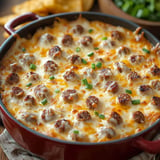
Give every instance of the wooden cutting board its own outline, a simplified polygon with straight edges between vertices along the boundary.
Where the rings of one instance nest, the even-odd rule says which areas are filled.
[[[0,160],[8,160],[8,159],[1,148],[0,146]],[[4,127],[2,126],[0,126],[0,133],[2,133],[4,129]]]

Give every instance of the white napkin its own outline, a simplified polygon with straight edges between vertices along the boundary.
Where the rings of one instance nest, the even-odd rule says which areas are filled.
[[[43,160],[42,158],[38,157],[30,152],[26,150],[17,144],[10,135],[7,131],[6,129],[5,129],[0,136],[0,145],[2,149],[6,155],[9,160]],[[160,156],[158,155],[151,154],[147,153],[143,152],[145,153],[142,153],[130,159],[131,160],[160,160]],[[154,140],[159,139],[160,139],[160,134],[158,134],[154,139]]]

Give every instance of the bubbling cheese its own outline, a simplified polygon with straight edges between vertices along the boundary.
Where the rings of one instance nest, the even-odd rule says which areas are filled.
[[[46,27],[42,29],[38,29],[31,39],[18,38],[11,48],[1,61],[1,68],[0,72],[1,76],[2,100],[9,112],[24,125],[45,135],[65,140],[85,142],[95,142],[108,141],[130,136],[148,127],[160,118],[160,79],[160,45],[153,46],[141,33],[134,32],[119,26],[115,26],[99,21],[89,21],[85,18],[79,17],[78,19],[70,22],[64,19],[59,19],[55,21],[53,27]],[[143,60],[136,56],[140,54]]]

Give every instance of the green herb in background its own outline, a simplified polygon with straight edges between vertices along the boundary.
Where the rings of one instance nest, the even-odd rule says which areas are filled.
[[[114,2],[117,6],[118,7],[123,11],[137,18],[138,18],[154,21],[160,21],[160,0],[114,0]]]

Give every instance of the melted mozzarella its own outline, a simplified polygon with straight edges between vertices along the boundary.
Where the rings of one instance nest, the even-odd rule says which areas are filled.
[[[152,46],[145,38],[139,42],[135,42],[136,35],[132,32],[124,28],[110,25],[97,21],[90,22],[84,18],[80,18],[75,21],[69,23],[65,20],[61,19],[57,22],[54,22],[54,27],[46,27],[37,31],[30,40],[22,38],[17,40],[11,49],[10,49],[1,62],[5,67],[0,73],[2,76],[2,87],[4,91],[2,94],[4,103],[13,116],[27,126],[46,135],[67,140],[75,140],[93,142],[106,141],[129,136],[137,132],[137,128],[141,130],[146,128],[154,122],[160,116],[159,109],[152,105],[151,106],[150,100],[154,94],[155,96],[159,95],[159,91],[154,90],[153,95],[141,95],[138,90],[138,87],[143,84],[149,84],[151,80],[159,78],[149,75],[149,78],[143,78],[149,74],[148,73],[149,68],[154,64],[160,65],[160,63],[153,53],[147,54],[142,51],[144,47],[151,51]],[[18,86],[23,89],[26,95],[31,95],[35,97],[34,89],[36,86],[43,84],[48,88],[50,94],[47,98],[47,104],[43,105],[40,100],[36,99],[37,104],[32,107],[26,107],[23,102],[23,98],[18,98],[11,96],[11,91],[13,86]],[[35,56],[35,60],[36,70],[32,70],[40,75],[40,80],[33,82],[29,88],[25,85],[29,82],[26,78],[26,73],[32,71],[28,66],[22,64],[18,57],[21,55],[28,53]],[[7,76],[11,71],[9,67],[11,63],[18,63],[23,67],[23,71],[19,72],[20,82],[14,85],[5,85],[5,80]],[[132,99],[140,99],[141,104],[135,105],[131,104],[127,106],[120,105],[117,101],[118,94],[125,93],[126,88],[132,91],[131,95]],[[67,89],[73,89],[77,90],[79,99],[74,103],[68,103],[63,101],[62,92]],[[53,74],[56,79],[52,80],[49,79],[50,75],[44,71],[44,64],[49,60],[54,61],[58,66],[58,72]],[[62,133],[55,129],[54,125],[58,119],[66,119],[70,121],[72,127],[68,126],[66,127],[71,131],[62,132]],[[52,108],[55,112],[56,116],[52,121],[44,122],[41,117],[42,113],[45,108]],[[115,126],[109,123],[108,120],[112,111],[116,111],[119,113],[123,120],[122,124]],[[86,60],[88,64],[80,64],[73,68],[74,65],[69,62],[68,57],[74,54],[78,54],[82,58]],[[89,109],[86,104],[86,100],[91,94],[99,98],[99,106],[95,109]],[[108,93],[104,87],[107,81],[116,81],[120,87],[117,93]],[[57,44],[62,50],[61,58],[53,59],[48,54],[49,49]],[[63,76],[66,71],[71,69],[74,70],[80,79],[74,82],[66,81]],[[133,112],[137,111],[138,109],[145,115],[145,124],[137,124],[133,119]],[[130,55],[144,55],[146,61],[136,65],[131,64],[129,60]],[[22,116],[23,113],[33,113],[37,115],[37,124],[32,124],[24,120]],[[106,68],[110,68],[114,76],[106,80],[102,80],[99,76],[100,70]],[[87,121],[79,121],[76,116],[80,110],[86,110],[90,113],[91,119]],[[130,69],[137,72],[142,78],[139,82],[131,82],[127,79]],[[61,43],[62,39],[65,34],[70,34],[73,38],[73,44],[68,47],[65,46]],[[121,32],[125,39],[121,41],[112,39],[111,32],[115,30]],[[81,44],[82,36],[91,36],[93,39],[93,43],[86,47]],[[76,24],[81,24],[84,29],[84,33],[80,34],[73,34],[72,29]],[[114,65],[117,62],[123,62],[129,68],[124,68],[125,72],[119,73]],[[121,56],[117,53],[122,46],[126,46],[130,49],[130,53],[126,55]],[[46,32],[53,35],[54,39],[52,43],[44,44]],[[93,89],[86,89],[86,86],[81,83],[82,79],[87,79],[88,83],[93,85]],[[103,59],[102,65],[101,69],[96,66],[99,58]],[[95,116],[95,111],[104,115],[104,119],[96,115]],[[116,137],[112,130],[106,129],[106,127],[111,127],[116,131]],[[74,129],[79,131],[78,136],[73,134]],[[106,137],[106,132],[114,136],[111,138]],[[90,52],[95,52],[92,57],[87,56]],[[90,69],[93,62],[95,65],[95,69]],[[111,45],[111,40],[115,41],[115,45]],[[80,51],[76,52],[76,47],[80,47]],[[93,29],[93,32],[89,33],[88,29]],[[22,52],[22,48],[26,49],[25,53]],[[42,36],[40,43],[38,38]],[[107,40],[103,40],[103,37],[107,37]],[[54,92],[57,88],[60,92]]]

